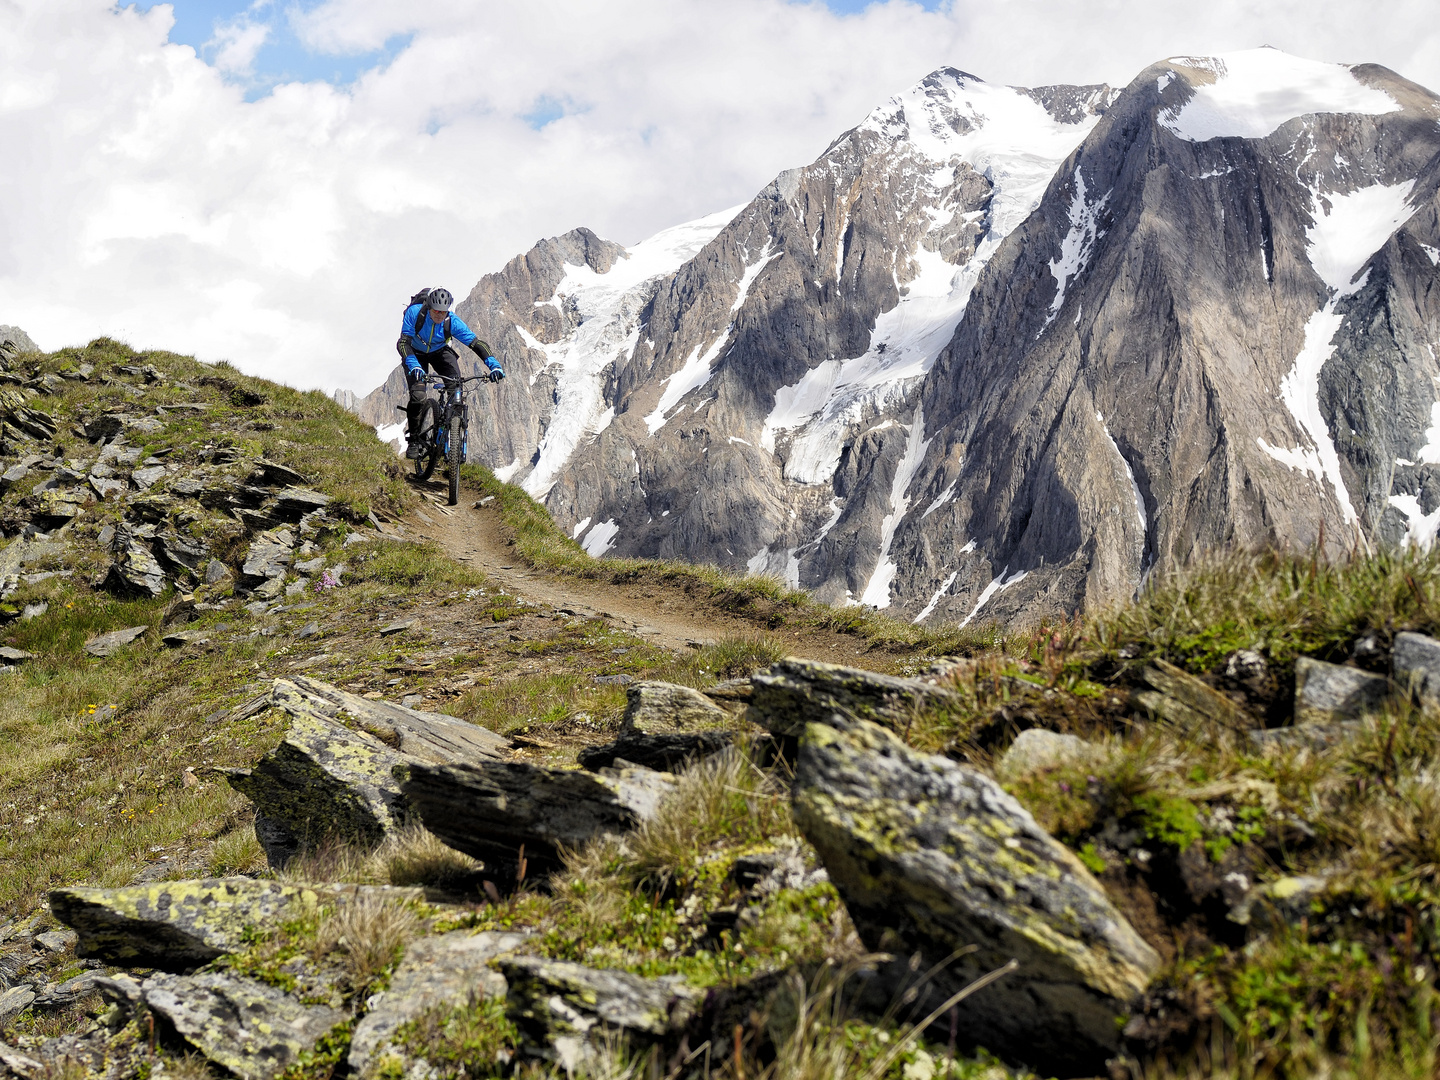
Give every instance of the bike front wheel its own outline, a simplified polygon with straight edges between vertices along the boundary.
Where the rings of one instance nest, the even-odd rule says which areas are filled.
[[[449,476],[449,505],[458,505],[461,467],[464,461],[465,447],[465,433],[462,425],[460,431],[450,431],[447,449],[447,465]],[[460,417],[457,413],[452,423],[460,422]]]
[[[437,441],[440,423],[440,410],[437,402],[428,399],[420,415],[418,437],[423,448],[422,456],[415,460],[415,475],[418,480],[425,481],[430,478],[441,456],[441,451]]]

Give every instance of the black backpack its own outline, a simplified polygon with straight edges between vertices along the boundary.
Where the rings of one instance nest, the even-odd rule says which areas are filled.
[[[427,301],[432,289],[427,287],[420,290],[412,296],[407,304],[407,309],[416,304],[423,304]],[[447,312],[443,326],[444,338],[447,342],[451,336],[451,313]]]

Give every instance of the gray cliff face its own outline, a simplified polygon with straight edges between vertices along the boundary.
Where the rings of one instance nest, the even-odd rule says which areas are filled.
[[[1147,575],[1226,544],[1429,545],[1440,522],[1440,408],[1434,350],[1440,324],[1440,100],[1383,68],[1324,65],[1258,49],[1221,58],[1179,58],[1150,67],[1128,87],[1002,88],[946,68],[879,108],[808,167],[784,173],[747,206],[667,231],[627,252],[582,230],[545,242],[479,284],[459,311],[501,354],[511,375],[482,417],[472,454],[530,490],[592,553],[675,557],[776,574],[830,602],[867,602],[913,619],[1032,618],[1094,607],[1133,595]],[[397,376],[358,406],[371,423],[392,422],[401,386]]]

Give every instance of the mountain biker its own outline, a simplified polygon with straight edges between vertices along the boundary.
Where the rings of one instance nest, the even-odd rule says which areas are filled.
[[[496,382],[505,378],[505,373],[487,345],[457,316],[451,313],[454,301],[453,295],[445,288],[436,288],[406,308],[402,322],[402,334],[396,345],[404,364],[409,389],[407,445],[406,456],[409,460],[423,457],[424,449],[416,437],[427,392],[426,378],[429,370],[445,379],[459,379],[458,354],[448,343],[452,335],[477,353],[488,369],[490,381]]]

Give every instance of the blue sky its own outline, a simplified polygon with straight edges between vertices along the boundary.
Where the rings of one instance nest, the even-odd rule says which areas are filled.
[[[168,0],[174,8],[175,22],[169,41],[194,47],[203,59],[213,61],[215,50],[213,43],[218,27],[244,20],[269,26],[269,36],[256,55],[252,73],[244,79],[250,86],[249,98],[260,96],[281,82],[322,80],[342,84],[353,81],[359,74],[383,62],[405,45],[406,38],[392,39],[384,49],[356,55],[336,55],[309,50],[291,29],[288,13],[316,6],[291,0]],[[858,13],[880,0],[822,0],[826,7],[839,14]],[[558,107],[552,113],[541,112],[535,118],[536,127],[562,113]],[[931,12],[941,6],[942,0],[911,0]],[[136,6],[146,12],[156,4],[142,0]]]

